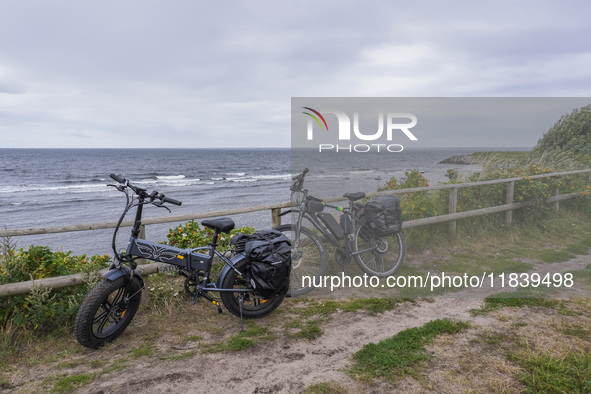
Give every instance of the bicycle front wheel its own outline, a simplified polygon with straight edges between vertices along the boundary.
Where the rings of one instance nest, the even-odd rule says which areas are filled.
[[[316,283],[320,283],[319,279],[326,273],[328,264],[328,258],[323,244],[319,237],[314,234],[310,229],[303,227],[300,228],[299,238],[296,237],[296,226],[288,224],[277,227],[276,230],[280,231],[286,235],[290,240],[292,249],[292,267],[290,279],[290,288],[287,294],[288,297],[295,297],[303,295],[314,289],[312,285],[314,278],[318,278]],[[304,286],[303,280],[304,276],[311,279],[306,279],[308,286]]]
[[[370,275],[380,277],[385,277],[395,274],[402,265],[404,259],[405,249],[405,245],[403,236],[401,232],[388,236],[381,236],[374,233],[366,222],[362,222],[357,230],[354,245],[354,257],[359,267],[365,272]]]
[[[126,277],[120,277],[114,281],[104,280],[91,290],[83,302],[77,314],[75,322],[75,335],[79,343],[87,348],[96,349],[118,337],[130,323],[138,309],[141,299],[141,284],[133,278],[127,287]]]

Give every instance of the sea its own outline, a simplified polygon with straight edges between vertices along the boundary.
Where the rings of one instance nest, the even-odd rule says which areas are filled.
[[[400,153],[372,154],[335,153],[304,158],[300,155],[292,155],[291,149],[0,149],[0,229],[19,229],[86,224],[117,221],[125,204],[124,195],[106,184],[113,183],[108,174],[115,173],[150,191],[156,190],[172,198],[182,201],[182,206],[171,205],[172,215],[196,214],[208,212],[290,201],[291,176],[311,167],[305,185],[319,197],[341,196],[344,191],[374,192],[393,176],[403,179],[405,171],[417,169],[433,184],[444,182],[447,169],[453,168],[463,173],[478,171],[478,165],[437,164],[447,158],[495,148],[434,148],[429,149],[408,149]],[[111,254],[111,239],[113,229],[12,237],[18,248],[32,245],[46,245],[55,250],[71,251],[75,254]],[[270,210],[233,216],[237,227],[250,226],[258,229],[271,227]],[[146,226],[147,239],[164,242],[168,230],[180,223],[170,223]],[[144,217],[165,217],[170,214],[164,209],[148,205],[144,211]],[[129,227],[120,229],[118,248],[124,248],[130,231]],[[500,148],[499,150],[524,150],[519,148]]]

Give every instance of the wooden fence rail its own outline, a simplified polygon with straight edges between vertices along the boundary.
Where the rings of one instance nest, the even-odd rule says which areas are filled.
[[[529,201],[513,202],[515,183],[525,178],[523,177],[456,184],[449,184],[371,193],[367,197],[374,197],[386,194],[406,194],[410,193],[449,189],[450,193],[448,201],[449,213],[437,216],[405,221],[402,228],[408,228],[450,222],[450,233],[455,234],[457,220],[495,213],[505,212],[505,220],[507,224],[511,224],[513,210],[529,207],[534,203]],[[457,212],[457,195],[458,189],[487,185],[501,184],[507,183],[505,204],[491,207],[461,212]],[[214,217],[227,216],[260,211],[271,211],[271,220],[274,228],[282,223],[279,214],[281,209],[289,207],[291,203],[279,203],[260,206],[202,213],[153,218],[143,220],[142,226],[156,224],[177,222]],[[44,286],[56,289],[85,283],[86,277],[83,273],[73,275],[0,285],[0,297],[29,293],[34,286]],[[99,223],[26,229],[0,230],[0,237],[24,236],[29,235],[93,230],[115,228],[116,222]],[[554,209],[558,210],[560,201],[571,199],[581,195],[581,191],[561,195],[557,187],[548,201],[553,204]],[[528,177],[528,179],[535,179],[580,174],[591,173],[591,169],[579,170],[544,174]],[[141,273],[147,275],[158,272],[158,267],[163,263],[157,263],[137,266]],[[342,197],[324,199],[328,202],[344,201]],[[124,221],[121,226],[128,227],[133,226],[133,221]]]

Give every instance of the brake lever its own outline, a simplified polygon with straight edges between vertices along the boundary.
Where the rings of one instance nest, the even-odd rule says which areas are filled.
[[[171,210],[162,202],[154,201],[156,202],[152,202],[152,204],[159,208],[163,208],[167,210],[170,214],[171,212]]]
[[[117,185],[113,184],[107,184],[107,186],[115,187],[118,191],[123,192],[125,191],[125,186],[120,185],[122,184]]]

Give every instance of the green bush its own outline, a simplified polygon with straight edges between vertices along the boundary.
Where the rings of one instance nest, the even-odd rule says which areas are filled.
[[[32,246],[27,249],[15,250],[9,242],[4,242],[0,263],[0,284],[6,284],[38,279],[82,273],[90,274],[106,267],[110,260],[108,255],[87,257],[86,255],[78,256],[73,255],[69,252],[55,252],[46,246]],[[16,326],[33,329],[46,328],[63,324],[72,321],[82,301],[88,290],[88,286],[76,286],[54,290],[43,287],[34,287],[31,294],[0,298],[0,326],[10,321]]]
[[[168,239],[165,243],[169,245],[181,248],[194,248],[207,246],[211,241],[215,232],[207,227],[201,227],[196,221],[192,220],[175,228],[169,229]],[[244,227],[231,230],[230,234],[219,234],[218,239],[218,250],[224,250],[229,248],[230,239],[235,235],[239,233],[247,234],[251,234],[255,232],[255,229],[251,227]]]
[[[557,152],[567,153],[574,155],[582,161],[587,162],[591,159],[591,104],[574,110],[570,114],[566,114],[561,117],[538,142],[531,153],[538,154],[545,154]]]
[[[591,189],[588,185],[587,174],[533,178],[534,176],[556,172],[552,169],[538,164],[530,164],[521,168],[513,168],[509,165],[502,165],[497,161],[492,161],[483,170],[472,175],[467,181],[473,182],[500,179],[523,178],[515,182],[513,202],[531,201],[533,205],[529,208],[514,210],[513,221],[516,225],[536,226],[546,230],[552,210],[548,200],[557,188],[562,194],[580,191],[583,197],[591,195]],[[449,190],[438,190],[399,194],[404,221],[443,215],[449,213]],[[507,183],[496,184],[458,188],[456,212],[462,212],[506,204]],[[448,224],[444,223],[425,227],[413,228],[405,230],[407,246],[410,251],[420,251],[426,247],[444,239],[442,236],[447,235]],[[465,230],[468,234],[480,227],[491,230],[504,225],[504,214],[494,214],[471,218],[470,220],[458,221],[457,225],[458,231]],[[393,177],[378,191],[407,189],[429,186],[429,181],[416,170],[405,172],[406,179],[401,181]],[[455,170],[448,170],[447,176],[450,180],[449,184],[462,183]],[[587,197],[589,207],[583,211],[591,211],[591,198]]]

